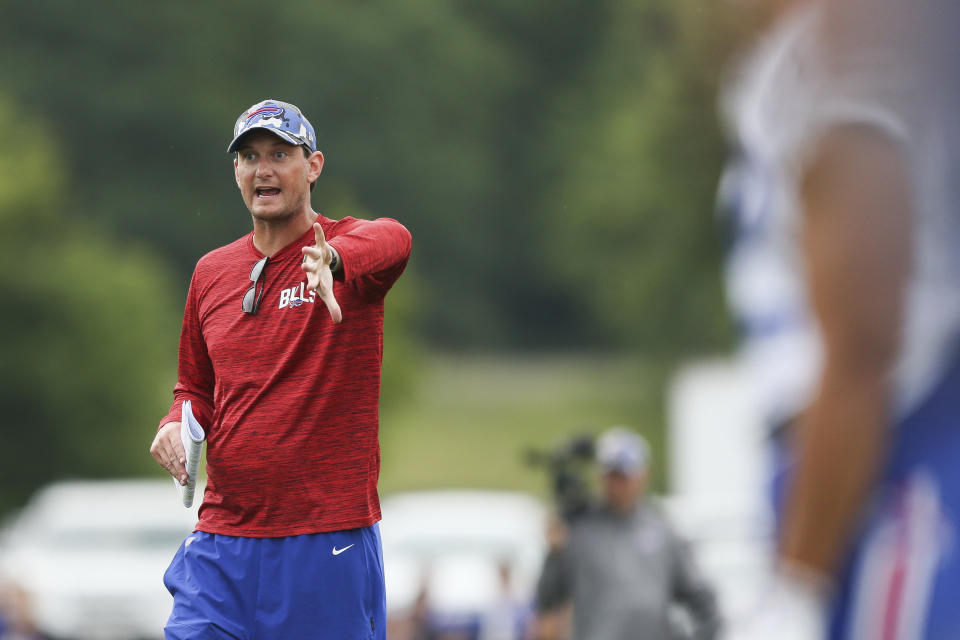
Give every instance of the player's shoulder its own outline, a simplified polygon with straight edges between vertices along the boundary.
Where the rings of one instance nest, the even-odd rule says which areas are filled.
[[[672,502],[660,495],[651,494],[644,497],[641,507],[643,513],[649,518],[657,521],[666,526],[671,526],[672,520],[674,516],[673,512],[678,511],[682,509],[682,505],[676,502]]]
[[[374,225],[392,225],[403,226],[400,222],[392,218],[386,217],[380,217],[373,219],[359,218],[351,216],[346,216],[339,219],[327,219],[330,229],[336,232],[341,233],[347,232],[359,227]]]
[[[325,226],[327,235],[330,237],[347,232],[357,227],[369,222],[369,220],[348,216],[337,219],[327,218]]]
[[[372,233],[381,237],[393,238],[406,246],[408,251],[412,242],[412,236],[409,230],[401,223],[393,218],[385,217],[373,219],[364,219],[347,216],[338,220],[329,220],[329,226],[325,224],[325,231],[328,240],[335,238],[340,235],[361,231],[365,228],[370,229]]]
[[[197,261],[194,272],[196,277],[219,272],[225,264],[234,264],[239,258],[247,253],[249,241],[249,233],[228,244],[221,246],[206,253]]]
[[[822,24],[822,16],[818,7],[811,5],[796,8],[784,15],[745,52],[735,58],[727,70],[721,100],[723,112],[730,126],[746,146],[778,146],[791,134],[804,127],[816,83],[820,81],[820,46],[818,41]]]

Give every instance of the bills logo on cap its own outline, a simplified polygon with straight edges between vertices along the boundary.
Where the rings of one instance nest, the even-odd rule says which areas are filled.
[[[247,118],[248,122],[257,115],[261,115],[263,120],[264,119],[282,118],[285,111],[283,108],[276,106],[265,106],[249,114]]]
[[[229,153],[235,152],[241,137],[248,132],[254,129],[264,129],[276,135],[289,144],[305,146],[311,153],[316,151],[315,133],[313,127],[296,106],[289,103],[271,99],[260,102],[241,113],[234,124],[234,137],[228,148]]]

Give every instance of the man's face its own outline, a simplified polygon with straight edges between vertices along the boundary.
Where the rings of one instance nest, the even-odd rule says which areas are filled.
[[[602,484],[605,501],[612,510],[619,513],[630,513],[643,495],[646,485],[646,474],[642,472],[628,472],[613,470],[604,472],[602,476]]]
[[[235,176],[244,201],[254,218],[274,221],[292,217],[310,208],[310,183],[318,177],[322,169],[323,156],[318,152],[306,157],[301,147],[289,144],[274,134],[264,131],[254,131],[243,137],[235,159]]]

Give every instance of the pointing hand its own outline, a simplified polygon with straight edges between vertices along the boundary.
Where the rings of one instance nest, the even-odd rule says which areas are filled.
[[[326,306],[334,323],[339,324],[342,320],[341,310],[333,292],[333,277],[330,267],[333,257],[333,250],[326,242],[324,233],[321,224],[316,221],[313,225],[316,241],[314,246],[301,248],[304,255],[302,267],[307,276],[307,289],[316,291]]]

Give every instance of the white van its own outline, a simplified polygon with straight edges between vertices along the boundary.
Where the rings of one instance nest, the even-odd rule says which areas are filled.
[[[0,538],[0,581],[24,591],[32,607],[34,621],[41,632],[55,638],[107,640],[162,638],[164,625],[173,603],[162,582],[162,575],[183,539],[192,531],[197,519],[197,507],[184,508],[171,480],[68,481],[51,484],[36,493]]]

